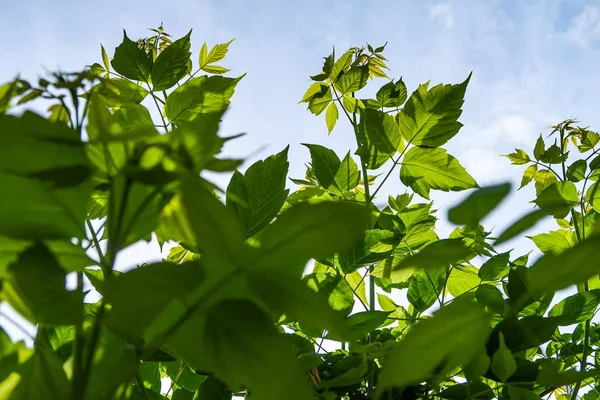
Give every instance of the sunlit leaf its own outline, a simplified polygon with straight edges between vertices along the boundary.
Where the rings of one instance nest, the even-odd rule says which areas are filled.
[[[125,30],[123,42],[116,48],[111,64],[114,70],[127,78],[137,81],[147,82],[153,67],[153,62],[152,55],[139,47],[136,42],[131,41],[127,36]]]

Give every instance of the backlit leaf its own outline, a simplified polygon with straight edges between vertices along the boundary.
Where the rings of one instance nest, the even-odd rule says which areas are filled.
[[[192,31],[190,30],[187,35],[175,41],[159,54],[154,63],[151,74],[151,78],[154,91],[159,92],[170,88],[186,75],[187,71],[187,64],[191,55],[190,50],[190,36]]]
[[[326,122],[328,130],[328,133],[332,133],[331,132],[335,126],[336,123],[339,115],[338,113],[338,109],[335,103],[333,101],[328,107],[326,113]]]
[[[400,113],[399,122],[402,135],[407,142],[417,146],[437,147],[442,145],[457,134],[462,125],[458,120],[462,112],[461,108],[464,102],[464,97],[471,73],[463,83],[455,85],[446,85],[440,84],[427,91],[427,85],[421,85],[410,97]]]
[[[564,218],[574,206],[578,204],[579,200],[577,189],[574,183],[567,181],[553,183],[543,190],[538,196],[534,202],[539,206],[541,210],[546,211],[556,218]]]
[[[548,316],[557,318],[559,321],[559,325],[565,326],[583,322],[592,317],[600,303],[600,288],[586,292],[578,293],[574,295],[567,297],[557,304],[549,311]]]
[[[405,155],[402,161],[402,166],[400,172],[400,178],[403,183],[411,188],[418,194],[429,200],[429,193],[431,189],[446,191],[461,191],[467,189],[479,187],[476,182],[459,163],[455,158],[450,155],[442,148],[428,148],[412,147]]]

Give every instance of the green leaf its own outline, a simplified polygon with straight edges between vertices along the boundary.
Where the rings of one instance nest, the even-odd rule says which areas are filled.
[[[436,147],[442,145],[457,134],[462,125],[458,120],[462,112],[461,108],[464,102],[464,97],[471,73],[463,83],[455,85],[446,85],[440,84],[427,91],[428,84],[421,85],[410,97],[400,113],[399,120],[402,136],[407,142],[417,146]]]
[[[550,253],[559,253],[572,247],[573,243],[572,244],[564,234],[570,234],[569,230],[563,233],[559,231],[552,231],[550,232],[536,235],[529,238],[534,242],[541,252],[545,254]]]
[[[494,354],[492,358],[491,368],[493,373],[503,382],[513,375],[517,368],[517,364],[510,350],[506,346],[504,339],[504,337],[501,332],[499,335],[499,347]]]
[[[554,334],[557,327],[557,320],[553,318],[546,318],[539,316],[527,316],[520,319],[516,317],[507,317],[495,326],[487,344],[488,355],[496,352],[500,345],[500,335],[503,335],[506,347],[513,353],[522,351],[533,348],[536,348],[550,340]]]
[[[558,254],[549,253],[545,255],[536,262],[533,266],[529,268],[528,278],[528,282],[533,292],[541,294],[548,293],[565,288],[571,285],[583,282],[597,274],[600,266],[596,257],[597,249],[600,243],[600,236],[595,235]]]
[[[227,78],[219,76],[212,76],[210,77],[203,76],[189,80],[186,84],[179,87],[169,94],[166,100],[165,109],[165,113],[171,123],[175,123],[179,126],[184,123],[193,121],[199,118],[201,114],[219,113],[225,111],[229,105],[236,86],[243,76],[236,78]]]
[[[214,305],[208,312],[203,346],[218,375],[233,388],[243,384],[257,397],[266,400],[279,400],[284,398],[292,400],[304,400],[312,397],[312,391],[293,349],[281,334],[276,331],[271,322],[254,304],[243,300],[231,300]],[[243,329],[239,329],[239,323],[243,323]]]
[[[166,262],[147,265],[115,276],[105,283],[104,295],[105,300],[111,304],[111,308],[106,317],[106,325],[121,332],[141,335],[159,317],[161,312],[172,302],[180,306],[188,305],[187,297],[205,280],[206,273],[199,263],[191,261],[180,264]]]
[[[319,115],[325,110],[332,100],[332,94],[330,88],[327,86],[323,86],[321,91],[313,96],[309,101],[308,107],[307,107],[309,111],[315,115]]]
[[[368,68],[364,66],[358,66],[352,68],[341,76],[334,84],[335,87],[339,92],[338,96],[341,97],[347,94],[355,92],[366,86],[369,74]]]
[[[472,249],[466,247],[462,239],[442,239],[426,246],[415,255],[407,257],[399,263],[398,268],[413,268],[422,269],[435,268],[447,266],[461,261],[473,254]]]
[[[574,182],[578,182],[584,179],[587,167],[587,162],[582,159],[577,160],[570,165],[567,170],[567,177],[570,181]]]
[[[596,182],[588,188],[585,197],[586,200],[589,201],[593,208],[596,212],[600,212],[600,182]]]
[[[111,64],[114,70],[127,78],[137,81],[147,82],[153,67],[153,63],[152,54],[146,52],[138,46],[136,42],[131,41],[127,36],[124,30],[124,38],[122,43],[117,47]]]
[[[600,302],[600,289],[597,289],[575,294],[564,299],[550,310],[548,314],[549,317],[554,317],[559,320],[559,325],[565,326],[584,322],[593,316]]]
[[[281,215],[258,235],[260,246],[256,251],[260,262],[260,268],[281,270],[286,267],[286,272],[300,277],[307,261],[311,258],[323,259],[336,253],[345,251],[355,244],[365,233],[369,216],[369,211],[364,205],[352,202],[331,202],[325,201],[316,204],[300,203],[291,207]],[[293,260],[299,264],[292,268],[284,260]]]
[[[509,395],[511,400],[539,400],[540,398],[537,394],[532,391],[514,386],[508,386],[508,393]]]
[[[308,102],[316,95],[323,92],[328,90],[328,86],[320,82],[316,82],[311,85],[302,98],[299,103]]]
[[[568,152],[563,153],[560,147],[556,145],[552,145],[540,155],[540,161],[550,164],[560,164],[567,160],[568,156]]]
[[[171,44],[163,51],[159,54],[154,63],[151,74],[152,85],[155,92],[159,92],[170,88],[186,75],[187,71],[187,65],[191,55],[190,48],[190,37],[192,30],[190,30],[187,35],[177,40]]]
[[[324,72],[329,74],[330,81],[335,81],[340,73],[344,72],[348,68],[349,68],[352,62],[353,51],[349,50],[342,55],[336,62],[332,64],[333,58],[329,61],[332,66],[329,72],[327,66],[324,66]],[[327,64],[327,57],[326,62]]]
[[[476,298],[479,303],[485,306],[495,313],[500,314],[504,313],[505,304],[503,296],[501,292],[495,286],[487,284],[481,284],[477,289],[475,293]]]
[[[519,189],[520,189],[528,185],[534,178],[537,171],[537,166],[536,164],[532,164],[525,169],[521,182]]]
[[[455,298],[475,289],[481,284],[481,280],[477,274],[478,271],[475,267],[464,264],[466,265],[456,265],[451,271],[448,278],[446,287],[449,293],[453,295]]]
[[[444,307],[435,313],[432,318],[421,321],[411,330],[393,347],[388,356],[386,364],[380,372],[378,390],[386,389],[395,386],[402,386],[419,383],[433,374],[440,375],[450,371],[460,364],[467,363],[486,342],[490,329],[490,316],[486,314],[481,306],[459,299]],[[401,369],[402,374],[397,373]]]
[[[552,184],[542,191],[534,202],[539,206],[542,211],[547,211],[556,218],[564,218],[574,206],[580,203],[576,186],[572,182],[566,181],[560,181]]]
[[[102,44],[101,47],[101,54],[105,70],[108,71],[110,71],[110,65],[108,56]]]
[[[177,386],[184,388],[189,391],[194,392],[212,377],[204,377],[193,372],[190,367],[180,362],[174,361],[176,362],[161,362],[162,365],[165,369],[165,373],[173,380],[177,382]],[[213,376],[212,378],[213,382],[215,379]]]
[[[0,124],[4,133],[0,136],[0,147],[4,153],[0,160],[0,177],[4,190],[4,195],[0,197],[0,233],[15,238],[42,239],[67,238],[85,238],[84,223],[88,201],[92,188],[90,164],[78,133],[61,123],[52,123],[31,112],[25,112],[22,116],[0,115]]]
[[[410,282],[407,294],[407,298],[417,311],[424,312],[432,306],[435,302],[437,300],[438,286],[434,279],[429,275],[427,271],[422,271],[414,275],[414,276]]]
[[[526,164],[532,160],[530,158],[524,150],[520,149],[515,149],[515,151],[516,152],[505,155],[501,155],[507,157],[508,157],[513,165],[521,165]]]
[[[396,235],[390,231],[377,229],[373,229],[367,231],[363,239],[358,241],[353,247],[344,252],[341,252],[338,256],[338,260],[341,268],[344,273],[351,273],[362,266],[383,260],[391,254],[393,247],[394,240]]]
[[[487,384],[477,381],[470,382],[462,384],[457,384],[449,387],[442,391],[439,396],[444,399],[459,400],[469,399],[478,400],[488,400],[493,399],[496,397],[492,389]]]
[[[278,154],[271,156],[262,161],[258,161],[248,168],[244,174],[236,171],[232,177],[227,189],[227,206],[233,209],[244,225],[246,238],[252,236],[269,224],[277,216],[289,193],[285,188],[286,178],[289,166],[287,159],[289,146]]]
[[[448,218],[450,222],[459,225],[466,225],[472,227],[478,226],[485,216],[491,212],[507,196],[510,191],[511,187],[510,183],[481,188],[474,192],[462,202],[448,211]]]
[[[82,319],[82,294],[74,291],[67,291],[65,287],[65,280],[66,272],[61,268],[56,259],[46,246],[38,243],[32,245],[22,252],[15,261],[8,265],[1,288],[1,296],[17,311],[31,322],[58,325],[73,325]]]
[[[392,107],[397,108],[403,105],[407,98],[407,91],[406,86],[401,78],[395,83],[391,81],[381,87],[376,94],[377,104],[377,108]]]
[[[328,107],[326,113],[326,122],[328,130],[328,133],[331,133],[335,125],[339,115],[337,106],[333,101]]]
[[[557,179],[554,173],[548,170],[542,170],[536,172],[534,176],[536,192],[536,195],[539,196],[542,191],[557,181]]]
[[[242,248],[246,235],[242,224],[232,209],[227,207],[212,193],[203,185],[196,181],[187,180],[181,183],[181,217],[181,228],[186,234],[183,241],[199,248],[204,252],[218,254],[226,259],[236,256]]]
[[[328,190],[335,189],[338,193],[342,193],[342,191],[335,180],[336,175],[341,166],[341,161],[334,151],[320,145],[310,144],[302,144],[309,149],[311,156],[311,162],[312,170],[320,186]]]
[[[340,274],[334,275],[330,273],[315,272],[305,276],[303,278],[307,283],[310,288],[317,292],[329,294],[328,299],[329,304],[332,309],[340,312],[346,316],[351,312],[355,304],[353,291],[350,285],[344,277],[344,276]]]
[[[372,311],[367,311],[355,313],[349,316],[347,320],[347,323],[352,331],[354,337],[359,338],[371,332],[379,327],[384,325],[390,314],[390,311],[382,311],[370,310]]]
[[[395,154],[396,150],[403,151],[403,144],[398,123],[393,117],[381,111],[372,109],[364,109],[361,113],[361,124],[362,130],[359,138],[362,145],[374,146],[376,150],[391,155]],[[366,135],[366,140],[361,137]]]
[[[124,106],[138,104],[143,101],[148,94],[148,91],[136,83],[124,79],[116,78],[117,79],[104,80],[92,89],[96,93],[103,97],[108,107],[122,107]]]
[[[212,64],[221,60],[225,57],[228,51],[229,45],[236,39],[234,38],[228,42],[221,44],[216,44],[207,55],[207,50],[206,43],[203,44],[200,54],[199,59],[199,64],[200,68],[206,71],[207,64]]]
[[[65,399],[69,397],[70,385],[61,361],[56,354],[46,349],[37,348],[31,357],[18,366],[15,372],[16,379],[10,377],[1,383],[2,392],[3,398],[19,400],[26,400],[31,399],[42,400]],[[14,383],[15,387],[11,391],[11,379]]]
[[[539,161],[541,156],[545,151],[545,146],[544,141],[541,134],[540,135],[536,142],[534,150],[534,155],[535,159]]]
[[[505,242],[517,236],[521,233],[534,226],[542,219],[548,216],[548,213],[542,210],[535,210],[527,214],[522,217],[507,228],[499,235],[495,242],[495,245]]]
[[[510,252],[505,252],[494,256],[487,260],[480,268],[478,274],[482,281],[495,281],[504,277],[508,274],[508,267],[507,267],[509,260]]]
[[[344,158],[341,162],[340,166],[335,175],[334,180],[341,191],[342,196],[344,192],[349,191],[355,188],[359,183],[360,178],[360,174],[356,163],[348,152]]]
[[[196,393],[196,398],[193,400],[231,400],[231,393],[226,384],[214,376],[208,376],[202,383],[198,389]],[[175,400],[174,396],[172,400]]]
[[[429,193],[430,189],[446,191],[461,191],[467,189],[479,187],[475,180],[471,177],[455,158],[450,155],[442,148],[427,148],[413,147],[405,154],[400,172],[400,178],[402,183],[410,187],[418,194],[429,200]]]
[[[325,292],[316,292],[295,277],[288,277],[282,276],[272,277],[268,274],[248,273],[247,279],[250,286],[255,295],[269,305],[269,308],[281,314],[285,314],[303,324],[309,325],[312,329],[326,330],[334,337],[340,340],[348,340],[352,338],[344,319],[344,311],[330,307],[330,299],[335,304],[335,299],[328,298]]]

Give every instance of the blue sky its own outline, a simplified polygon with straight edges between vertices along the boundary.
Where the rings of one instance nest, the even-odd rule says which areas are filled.
[[[421,83],[431,79],[432,84],[461,82],[473,70],[461,120],[465,127],[446,147],[482,185],[511,180],[518,183],[523,169],[510,165],[507,159],[498,156],[519,147],[530,151],[537,137],[549,125],[574,116],[592,129],[600,127],[600,51],[600,0],[488,0],[440,1],[436,0],[224,1],[72,1],[54,2],[30,0],[13,3],[0,14],[0,25],[4,28],[0,81],[8,81],[17,74],[33,79],[46,69],[78,70],[85,65],[100,61],[100,43],[112,54],[122,39],[122,28],[133,38],[149,35],[146,28],[158,26],[162,21],[167,31],[177,38],[193,28],[192,41],[194,58],[203,42],[213,45],[237,38],[222,65],[232,69],[231,75],[248,74],[239,85],[222,127],[223,136],[247,131],[246,137],[228,143],[224,153],[230,156],[249,157],[247,164],[281,150],[290,142],[290,177],[302,177],[309,153],[300,143],[317,143],[329,146],[342,155],[353,147],[352,132],[342,119],[332,134],[328,137],[323,116],[315,117],[297,103],[309,84],[309,76],[320,72],[323,57],[329,54],[333,45],[339,51],[368,42],[377,47],[388,41],[385,53],[394,78],[402,77],[411,92]],[[531,187],[512,195],[486,223],[487,228],[501,229],[532,208],[527,203],[534,195]],[[120,261],[123,266],[159,257],[157,246],[140,244],[127,251]],[[437,207],[444,209],[462,199],[466,194],[440,193],[433,196]],[[381,199],[389,193],[402,193],[404,189],[395,173]],[[524,239],[503,248],[519,247],[516,256],[533,249],[533,244]],[[448,234],[451,226],[441,223],[440,235]],[[224,186],[225,176],[216,179]]]

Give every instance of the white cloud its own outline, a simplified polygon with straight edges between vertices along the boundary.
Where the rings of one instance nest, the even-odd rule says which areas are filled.
[[[584,8],[580,14],[573,19],[572,23],[565,33],[566,36],[569,41],[583,47],[587,46],[593,42],[600,39],[600,9],[589,6]]]
[[[447,4],[438,4],[429,8],[429,16],[434,20],[442,22],[446,28],[452,27],[454,23],[454,20],[452,12],[452,8]]]

